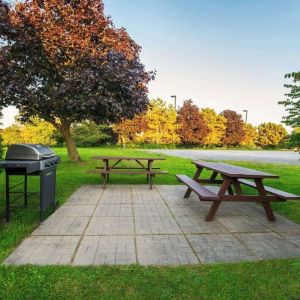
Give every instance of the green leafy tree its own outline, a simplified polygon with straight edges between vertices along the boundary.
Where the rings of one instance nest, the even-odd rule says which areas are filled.
[[[192,100],[186,100],[183,104],[178,113],[177,119],[179,136],[183,144],[192,145],[204,145],[206,138],[210,132],[210,130],[198,108],[195,104],[193,104]]]
[[[267,123],[262,123],[262,124],[258,126],[258,139],[257,141],[258,145],[262,147],[262,148],[275,147],[279,145],[284,142],[284,141],[287,136],[287,132],[285,128],[280,124],[277,124],[269,122]]]
[[[287,143],[290,148],[293,148],[300,149],[300,127],[295,127],[297,128],[294,128],[290,135],[289,135]]]
[[[202,110],[201,108],[201,113],[204,119],[205,124],[209,127],[209,132],[204,141],[205,145],[210,146],[217,146],[221,145],[221,140],[225,133],[226,129],[226,121],[225,117],[222,116],[217,114],[214,109],[207,108],[203,108]]]
[[[294,128],[299,127],[300,127],[300,72],[295,72],[293,73],[287,74],[286,73],[285,78],[291,78],[293,82],[293,84],[285,84],[284,87],[288,88],[290,91],[284,95],[288,98],[284,100],[283,101],[279,101],[279,104],[284,105],[284,107],[286,107],[287,116],[283,116],[283,123]]]
[[[258,133],[257,128],[249,123],[246,124],[245,123],[243,128],[244,132],[244,136],[240,144],[242,146],[250,147],[254,147],[256,143],[258,137]]]
[[[74,125],[71,129],[72,135],[75,141],[77,146],[82,147],[92,147],[99,146],[106,143],[113,143],[115,140],[115,135],[113,132],[111,127],[107,125],[99,125],[93,122],[89,121],[85,121]]]
[[[239,146],[242,141],[244,137],[244,123],[241,115],[231,110],[225,110],[220,114],[225,117],[226,121],[226,130],[224,135],[222,139],[222,144],[226,146]]]
[[[12,124],[12,125],[2,130],[2,134],[3,144],[6,146],[17,143],[22,143],[23,141],[21,135],[21,125],[19,124]]]
[[[118,137],[118,143],[123,145],[124,149],[126,146],[126,144],[130,144],[142,142],[144,133],[146,131],[147,127],[146,119],[145,114],[141,114],[143,115],[137,115],[132,119],[125,119],[118,123],[113,125],[113,129],[116,134]]]
[[[36,117],[31,117],[29,121],[25,125],[18,122],[6,128],[2,131],[3,143],[5,145],[10,145],[16,143],[27,143],[42,144],[46,145],[53,146],[57,144],[56,135],[57,131],[54,126],[47,122],[43,120]]]
[[[31,117],[28,122],[21,127],[21,136],[22,142],[26,143],[45,144],[43,145],[53,146],[57,144],[57,141],[55,137],[57,131],[55,127],[51,124],[37,117]]]
[[[145,114],[146,128],[144,134],[140,135],[137,139],[142,143],[150,143],[158,145],[172,144],[176,144],[180,142],[180,139],[177,133],[176,115],[176,111],[172,105],[167,105],[166,102],[161,99],[152,99]]]
[[[124,118],[131,118],[145,110],[148,104],[147,85],[150,80],[154,78],[154,74],[146,72],[144,67],[139,58],[140,48],[130,37],[124,28],[119,29],[114,26],[111,19],[104,14],[104,6],[102,0],[49,0],[45,1],[27,0],[17,3],[14,7],[10,7],[0,0],[0,38],[3,42],[0,48],[0,106],[14,105],[19,109],[23,122],[28,121],[33,115],[52,123],[65,139],[70,160],[76,161],[80,159],[76,146],[71,134],[72,124],[86,120],[91,120],[97,123],[112,123]]]

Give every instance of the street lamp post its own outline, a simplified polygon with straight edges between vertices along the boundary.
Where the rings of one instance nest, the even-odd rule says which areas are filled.
[[[177,99],[176,95],[172,95],[171,98],[174,98],[174,107],[176,111],[176,105]]]
[[[245,114],[245,124],[247,124],[248,114],[248,110],[243,110],[243,111]]]

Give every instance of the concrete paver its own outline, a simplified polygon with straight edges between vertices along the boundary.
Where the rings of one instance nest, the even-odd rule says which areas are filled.
[[[254,219],[250,217],[246,216],[229,216],[223,217],[223,216],[218,218],[218,221],[232,233],[237,232],[268,232],[271,230],[270,229],[261,223]]]
[[[133,215],[132,205],[128,204],[109,204],[103,203],[105,204],[99,204],[96,209],[94,215],[96,217],[132,217]]]
[[[225,228],[225,227],[220,224],[218,220],[216,220],[212,222],[206,222],[204,219],[204,215],[200,215],[199,217],[183,216],[179,217],[175,217],[182,229],[183,233],[188,234],[210,233],[225,233],[229,231]]]
[[[287,234],[289,235],[285,235],[285,238],[292,243],[298,246],[299,248],[300,246],[300,234]]]
[[[89,221],[89,217],[76,217],[62,216],[54,214],[40,225],[37,229],[33,231],[32,235],[41,235],[45,236],[50,235],[55,236],[64,235],[82,235]]]
[[[182,232],[180,228],[174,218],[170,216],[163,216],[165,217],[157,216],[153,216],[151,217],[135,217],[135,220],[136,234],[142,234],[140,235],[149,234],[182,234]]]
[[[189,235],[188,239],[195,250],[197,254],[201,261],[206,263],[221,262],[235,262],[242,261],[255,260],[256,258],[240,241],[230,234],[205,234],[201,235]]]
[[[48,265],[46,264],[65,265],[71,263],[72,256],[75,250],[77,245],[80,238],[79,236],[30,236],[22,242],[20,246],[6,259],[5,263],[10,264],[27,264]]]
[[[90,204],[96,204],[98,203],[103,191],[100,186],[96,185],[84,185],[75,191],[69,198],[66,204],[64,205],[73,205],[77,204],[81,205]]]
[[[96,205],[64,205],[57,210],[55,214],[56,216],[58,215],[62,217],[90,217],[93,213],[96,207]]]
[[[137,217],[165,217],[163,216],[170,217],[171,215],[171,213],[167,206],[163,204],[159,205],[134,205],[133,207],[134,211],[134,215]]]
[[[97,264],[95,265],[106,264],[132,264],[136,263],[135,245],[133,236],[85,236],[81,243],[74,259],[74,265],[90,265]]]
[[[285,258],[300,257],[300,248],[283,237],[278,235],[275,233],[247,233],[249,234],[242,233],[237,234],[238,238],[243,241],[247,247],[251,249],[255,254],[258,257],[262,259],[281,258]]]
[[[266,219],[263,207],[252,203],[222,203],[213,222],[205,222],[205,217],[212,203],[200,201],[193,193],[189,199],[182,198],[187,188],[181,185],[172,186],[156,185],[150,191],[148,185],[109,185],[104,191],[100,186],[86,185],[80,188],[71,195],[67,202],[46,220],[8,256],[4,264],[72,265],[134,264],[151,265],[173,265],[224,262],[232,262],[291,257],[300,257],[300,225],[276,214],[277,222],[270,222]]]
[[[133,235],[134,233],[134,229],[133,218],[131,217],[92,217],[90,222],[87,228],[86,233],[88,235],[129,235],[129,234]]]
[[[276,232],[279,233],[283,234],[284,233],[289,233],[300,234],[300,226],[289,220],[277,214],[275,214],[276,218],[276,222],[271,222],[261,216],[255,216],[256,219],[267,227]]]
[[[180,264],[194,264],[199,262],[199,261],[193,252],[184,236],[176,235],[152,235],[148,236],[137,236],[137,250],[139,263],[143,265],[166,265],[171,264],[175,265]]]

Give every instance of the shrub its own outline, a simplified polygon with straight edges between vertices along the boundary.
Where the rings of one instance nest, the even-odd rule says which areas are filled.
[[[295,148],[300,149],[300,127],[298,127],[294,129],[289,136],[287,142],[287,146],[290,148]]]
[[[273,148],[278,146],[283,143],[285,139],[287,136],[287,132],[285,128],[280,124],[277,124],[269,122],[267,123],[262,123],[262,124],[258,126],[258,139],[257,141],[258,145],[264,148]]]
[[[84,122],[73,125],[71,132],[77,146],[82,147],[94,147],[109,143],[114,143],[116,140],[116,138],[111,127],[107,125],[99,125],[93,122],[88,121],[84,121]]]
[[[3,144],[7,146],[16,143],[27,143],[42,144],[46,145],[53,146],[57,144],[55,137],[56,130],[53,125],[41,119],[36,117],[32,117],[26,124],[22,124],[18,122],[4,129],[2,133]]]

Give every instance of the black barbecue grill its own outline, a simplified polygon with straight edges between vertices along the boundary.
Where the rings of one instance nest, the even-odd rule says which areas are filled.
[[[56,165],[60,162],[60,158],[49,147],[37,144],[13,144],[8,148],[5,159],[4,161],[0,161],[0,167],[4,168],[6,172],[6,220],[8,223],[10,216],[10,194],[17,193],[12,191],[17,185],[10,187],[10,176],[24,176],[24,199],[24,206],[27,207],[28,197],[27,182],[28,176],[40,176],[40,218],[42,221],[44,212],[51,204],[55,210],[56,203],[55,198],[56,174]]]

